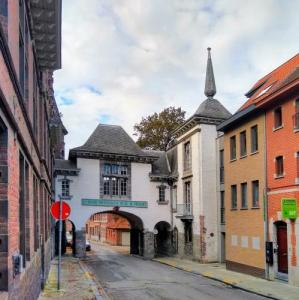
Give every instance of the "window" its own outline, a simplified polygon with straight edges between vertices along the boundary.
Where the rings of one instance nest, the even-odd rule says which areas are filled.
[[[112,196],[117,196],[119,194],[118,187],[118,179],[114,177],[111,179],[112,185]]]
[[[246,209],[248,208],[247,197],[247,183],[241,183],[241,208]]]
[[[222,191],[220,193],[220,218],[221,216],[220,220],[221,224],[225,224],[225,193],[226,192]]]
[[[237,209],[237,186],[235,185],[231,185],[231,208],[233,209]]]
[[[295,129],[299,129],[299,100],[298,98],[295,102],[295,114],[293,115],[293,119],[294,127]]]
[[[191,168],[191,146],[190,142],[188,142],[184,144],[184,168],[185,172],[186,170],[190,170]]]
[[[283,156],[279,156],[277,157],[276,158],[276,177],[282,177],[284,174],[283,160]]]
[[[259,207],[259,181],[257,180],[253,181],[252,182],[252,207],[256,208]]]
[[[185,197],[184,213],[187,215],[191,215],[192,211],[192,207],[191,190],[191,182],[185,182],[184,189],[184,197]]]
[[[258,151],[258,128],[256,124],[255,126],[251,127],[251,153],[254,153]]]
[[[241,157],[246,156],[247,152],[246,139],[246,131],[244,131],[240,133],[240,155]]]
[[[220,150],[219,154],[219,158],[220,172],[220,183],[223,184],[224,182],[224,150]]]
[[[120,186],[121,196],[126,196],[127,194],[127,179],[122,179],[124,178],[120,179]]]
[[[166,186],[162,185],[158,187],[159,189],[159,202],[165,202],[165,192]]]
[[[172,209],[175,210],[177,209],[177,188],[175,185],[172,190],[172,201],[173,201],[172,205]]]
[[[112,168],[112,174],[116,175],[119,174],[119,166],[115,164],[113,164],[111,170]]]
[[[104,177],[103,191],[104,195],[110,195],[110,181],[109,177]]]
[[[69,180],[67,179],[63,179],[62,182],[62,191],[61,193],[62,197],[69,197],[70,195],[70,189]]]
[[[120,170],[121,168],[121,175],[127,175],[128,171],[127,173],[127,166],[121,166]]]
[[[111,165],[109,164],[104,164],[104,174],[108,175],[111,174]]]
[[[282,125],[282,111],[281,107],[279,107],[275,109],[274,112],[274,129],[280,128]]]
[[[231,160],[235,160],[236,158],[236,136],[232,136],[230,139],[230,158]]]

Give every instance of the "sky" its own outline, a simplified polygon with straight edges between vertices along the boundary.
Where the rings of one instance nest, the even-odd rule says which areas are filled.
[[[65,139],[67,152],[70,148],[81,146],[99,123],[121,125],[133,138],[133,126],[146,116],[170,106],[180,107],[186,111],[186,117],[190,117],[205,98],[204,87],[207,57],[207,46],[212,48],[212,58],[217,89],[216,98],[233,114],[246,100],[245,94],[257,80],[293,56],[298,53],[299,41],[298,35],[299,21],[298,15],[299,1],[285,0],[253,0],[249,1],[231,0],[106,0],[64,0],[62,20],[62,69],[54,73],[54,84],[56,100],[68,133]]]

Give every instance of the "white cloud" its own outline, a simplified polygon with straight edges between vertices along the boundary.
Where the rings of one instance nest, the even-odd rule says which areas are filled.
[[[62,52],[63,68],[55,73],[55,88],[60,109],[63,114],[63,120],[69,132],[66,140],[68,148],[82,145],[99,121],[120,124],[131,134],[134,124],[144,116],[172,105],[181,106],[190,116],[205,98],[203,94],[207,46],[211,46],[217,89],[216,97],[233,113],[245,100],[244,94],[256,80],[298,52],[297,30],[299,23],[296,13],[299,7],[298,1],[258,0],[247,1],[227,0],[216,1],[174,0],[141,0],[111,1],[88,0],[88,6],[86,1],[74,0],[64,0],[63,5],[63,19]]]

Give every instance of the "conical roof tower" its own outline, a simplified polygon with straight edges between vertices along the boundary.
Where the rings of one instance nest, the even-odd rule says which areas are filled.
[[[207,48],[208,52],[208,56],[207,63],[205,85],[204,94],[206,95],[207,99],[202,102],[192,117],[189,118],[183,125],[178,128],[175,132],[177,136],[184,133],[197,124],[212,124],[217,125],[221,123],[225,120],[231,117],[231,113],[216,99],[214,99],[216,92],[216,87],[214,74],[212,61],[211,54],[211,48]]]

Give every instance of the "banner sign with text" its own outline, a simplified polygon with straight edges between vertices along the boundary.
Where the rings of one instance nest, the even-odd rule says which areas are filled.
[[[83,206],[97,206],[116,207],[125,207],[142,208],[146,208],[149,206],[148,205],[147,201],[142,201],[122,200],[117,200],[99,199],[83,199],[82,198],[81,203]]]

